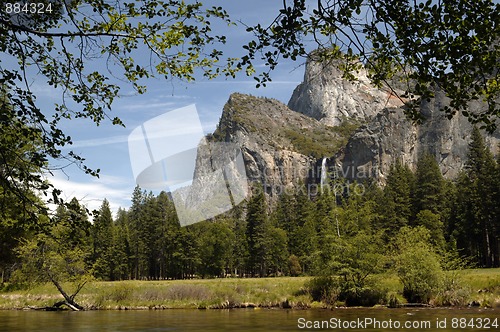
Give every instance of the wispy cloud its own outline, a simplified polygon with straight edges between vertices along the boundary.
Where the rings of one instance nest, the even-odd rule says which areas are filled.
[[[107,145],[112,144],[118,144],[127,142],[129,136],[125,135],[118,135],[120,136],[104,137],[104,138],[84,140],[74,141],[72,145],[68,145],[63,147],[63,149],[70,149],[83,148],[99,146]]]
[[[118,104],[113,108],[118,108],[122,110],[126,110],[130,111],[137,110],[143,110],[155,108],[155,109],[160,108],[167,108],[167,109],[175,107],[178,105],[178,102],[158,102],[154,103],[145,101],[141,102],[129,104]]]
[[[129,188],[130,182],[120,178],[111,176],[103,176],[90,182],[82,182],[74,181],[55,176],[48,180],[58,189],[62,190],[62,198],[66,200],[70,200],[75,197],[81,204],[86,206],[90,210],[99,209],[104,199],[108,199],[112,212],[116,213],[119,207],[126,208],[130,205],[130,198],[133,188]]]

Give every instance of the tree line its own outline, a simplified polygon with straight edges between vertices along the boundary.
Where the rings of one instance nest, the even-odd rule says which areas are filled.
[[[119,209],[114,219],[108,201],[104,200],[97,214],[91,219],[82,205],[75,198],[68,204],[59,206],[53,217],[41,216],[38,225],[30,228],[24,227],[21,220],[16,220],[15,198],[1,194],[3,216],[1,225],[2,247],[1,264],[3,279],[7,280],[11,274],[29,279],[41,274],[41,280],[72,278],[89,274],[103,280],[146,279],[172,279],[222,277],[248,277],[316,275],[357,269],[369,274],[376,271],[375,265],[392,250],[403,232],[417,228],[426,234],[431,250],[441,257],[441,265],[445,266],[453,257],[465,259],[473,267],[499,267],[499,223],[500,163],[487,148],[479,130],[474,128],[471,139],[469,157],[464,170],[454,181],[444,180],[434,156],[422,154],[413,173],[407,165],[397,162],[391,168],[384,187],[366,181],[363,195],[340,193],[325,190],[310,198],[305,191],[281,195],[273,206],[269,206],[264,192],[255,185],[252,196],[236,209],[216,218],[185,227],[180,227],[169,193],[163,192],[156,196],[136,187],[132,195],[132,206],[127,210]],[[347,185],[342,178],[330,178],[331,184]]]

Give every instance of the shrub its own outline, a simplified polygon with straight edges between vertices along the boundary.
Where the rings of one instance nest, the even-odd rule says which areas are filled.
[[[346,306],[361,306],[370,307],[381,303],[385,300],[386,296],[386,292],[382,290],[366,286],[364,287],[351,288],[349,289],[341,291],[338,298],[341,301],[345,301]]]
[[[133,291],[132,287],[129,286],[125,284],[119,284],[118,286],[111,289],[110,289],[108,294],[107,295],[108,299],[115,302],[122,302],[131,299],[132,291]]]
[[[441,285],[443,274],[438,257],[429,244],[430,236],[429,231],[423,227],[411,228],[407,227],[403,227],[397,236],[396,243],[398,253],[396,257],[396,268],[398,276],[403,286],[403,296],[411,303],[428,303],[431,298],[439,291]]]
[[[387,294],[386,301],[386,302],[389,308],[396,308],[400,307],[403,302],[404,304],[404,298],[401,297],[401,295],[395,292],[390,292]]]
[[[442,286],[436,296],[434,300],[434,304],[440,306],[466,306],[470,302],[472,293],[470,288],[463,286],[461,281],[458,275],[457,271],[451,271],[444,275],[443,280]]]
[[[331,276],[319,276],[311,279],[305,286],[314,301],[323,302],[330,304],[334,304],[338,297],[339,292],[339,288],[338,281],[335,277]]]
[[[290,255],[288,259],[288,268],[291,276],[297,276],[301,274],[302,272],[302,268],[300,264],[299,258],[295,255]]]
[[[380,304],[385,298],[385,292],[381,290],[374,288],[366,287],[361,288],[351,289],[343,291],[339,294],[339,300],[344,301],[348,307],[357,306],[368,307],[372,307],[377,304]]]

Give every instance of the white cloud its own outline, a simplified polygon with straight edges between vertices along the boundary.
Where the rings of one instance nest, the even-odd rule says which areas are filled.
[[[104,137],[104,138],[84,140],[74,141],[73,144],[64,146],[62,149],[71,149],[91,147],[107,145],[112,144],[125,143],[128,139],[128,135],[118,135],[120,136]]]
[[[90,182],[83,183],[66,179],[55,176],[48,179],[57,189],[62,190],[61,198],[68,201],[75,197],[82,205],[87,207],[90,211],[99,209],[104,199],[108,199],[112,211],[115,215],[119,207],[128,208],[130,204],[130,199],[133,188],[128,187],[129,183],[122,178],[111,176],[102,176],[98,179],[95,179]]]
[[[144,101],[145,102],[130,103],[132,104],[128,103],[123,105],[119,105],[117,104],[112,107],[122,110],[130,111],[137,110],[141,110],[141,111],[154,108],[165,108],[169,109],[172,108],[176,108],[178,104],[178,102],[155,102],[157,103]]]

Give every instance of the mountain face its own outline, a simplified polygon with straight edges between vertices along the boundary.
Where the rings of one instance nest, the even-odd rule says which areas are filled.
[[[310,58],[307,63],[303,82],[294,91],[288,104],[289,108],[314,118],[329,126],[338,126],[346,119],[356,119],[361,122],[369,120],[385,108],[402,106],[402,102],[389,92],[378,89],[370,84],[366,71],[361,68],[356,75],[356,80],[352,82],[342,77],[342,70],[339,70],[336,62],[330,63],[318,62]]]
[[[343,171],[349,179],[358,179],[366,177],[373,177],[383,184],[391,166],[398,159],[414,170],[418,159],[425,152],[435,157],[445,178],[454,179],[464,167],[469,149],[470,135],[472,131],[472,126],[465,117],[457,115],[450,120],[439,109],[448,104],[448,99],[441,93],[437,93],[435,98],[430,101],[423,101],[420,106],[420,111],[426,119],[420,126],[412,123],[405,116],[402,108],[387,108],[382,110],[365,125],[359,128],[350,138],[342,154],[338,156],[341,160]],[[496,131],[493,135],[486,136],[486,140],[492,152],[496,152],[500,142],[500,132]],[[472,112],[479,112],[483,106],[479,103],[472,103],[468,109]]]
[[[319,160],[324,156],[332,156],[347,143],[347,138],[357,126],[347,121],[343,127],[330,127],[310,117],[291,110],[285,105],[273,99],[261,98],[240,94],[232,94],[224,107],[223,113],[218,126],[214,133],[208,137],[208,141],[229,142],[240,146],[245,164],[246,173],[249,181],[261,183],[269,196],[275,197],[285,191],[291,190],[301,183],[305,186],[309,184],[319,182],[320,175],[317,169]]]
[[[341,172],[345,178],[360,180],[374,177],[380,184],[384,183],[392,163],[399,159],[414,169],[418,159],[425,152],[435,156],[445,177],[450,178],[456,177],[464,165],[467,158],[469,139],[472,127],[465,117],[457,116],[449,120],[439,109],[448,103],[447,98],[438,92],[435,98],[420,105],[420,111],[426,119],[423,124],[417,125],[408,120],[404,114],[401,101],[385,91],[380,90],[371,85],[363,71],[358,74],[358,81],[352,82],[342,78],[341,71],[332,64],[327,66],[310,60],[307,64],[304,80],[295,90],[287,106],[275,100],[240,94],[232,94],[224,108],[218,127],[208,140],[220,142],[229,142],[241,147],[248,181],[261,183],[269,197],[275,197],[284,191],[299,187],[310,192],[316,190],[326,170]],[[487,141],[495,155],[500,141],[499,131],[487,137]],[[483,105],[476,103],[470,105],[470,111],[480,111]]]

